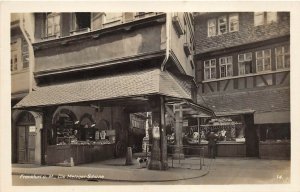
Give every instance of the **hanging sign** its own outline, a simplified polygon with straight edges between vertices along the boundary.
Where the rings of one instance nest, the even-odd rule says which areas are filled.
[[[159,127],[158,123],[154,122],[156,123],[153,123],[153,131],[152,129],[153,138],[160,138],[160,134]]]
[[[36,127],[34,126],[29,126],[29,132],[35,132],[36,131]]]

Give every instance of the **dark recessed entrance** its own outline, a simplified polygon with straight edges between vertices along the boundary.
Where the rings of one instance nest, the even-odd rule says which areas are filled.
[[[18,163],[34,163],[35,159],[35,144],[36,130],[35,121],[33,115],[28,112],[25,112],[20,115],[19,121],[18,119],[17,123],[17,127],[18,133],[17,131],[18,137]]]

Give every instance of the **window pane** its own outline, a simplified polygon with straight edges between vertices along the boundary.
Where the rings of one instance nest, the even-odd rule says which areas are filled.
[[[258,72],[263,71],[263,60],[262,59],[258,59],[256,60],[257,70]]]
[[[216,60],[214,59],[212,60],[211,61],[211,66],[216,66]]]
[[[208,36],[215,36],[216,34],[216,20],[215,19],[211,19],[209,20],[208,21]]]
[[[276,55],[281,55],[282,53],[282,47],[279,47],[275,49],[276,51]]]
[[[233,14],[229,15],[229,25],[230,31],[238,31],[239,24],[238,19],[238,14]]]
[[[248,60],[252,60],[252,53],[246,53],[246,57],[245,55],[246,59],[244,60],[250,61]]]
[[[210,79],[210,70],[209,69],[205,69],[205,79],[207,79],[205,80]]]
[[[290,47],[288,46],[284,46],[284,53],[289,54],[290,52]]]
[[[244,60],[244,54],[239,54],[238,56],[238,60],[241,62],[245,61]]]
[[[215,19],[212,19],[208,20],[208,25],[209,27],[217,25],[216,24],[216,20]]]
[[[285,67],[288,68],[290,67],[290,55],[285,55]]]
[[[220,64],[225,64],[225,58],[223,57],[224,58],[220,58]]]
[[[277,61],[276,59],[277,63],[277,69],[282,69],[283,67],[283,60],[282,55],[281,57],[280,55],[276,57]]]
[[[277,20],[277,12],[267,12],[267,23],[270,23],[278,21]]]
[[[53,24],[53,17],[49,16],[51,17],[48,17],[47,22],[48,27],[52,26]]]
[[[210,65],[209,66],[209,61],[205,61],[204,64],[205,67],[209,67]]]
[[[216,78],[216,68],[214,67],[215,68],[211,68],[211,78]]]
[[[232,76],[232,65],[227,65],[227,76]]]
[[[220,16],[218,20],[219,30],[219,34],[222,34],[227,32],[227,21],[225,16],[221,17]]]
[[[271,59],[270,58],[266,58],[265,61],[264,66],[264,70],[270,70],[271,68]]]
[[[221,77],[226,77],[226,65],[225,67],[224,65],[220,67]]]
[[[209,27],[209,32],[208,36],[215,36],[216,34],[216,28],[214,25],[213,27]]]
[[[230,56],[231,57],[227,57],[227,63],[232,63],[232,57]]]
[[[265,24],[264,23],[264,12],[255,12],[254,15],[254,25],[256,26]]]
[[[270,57],[271,53],[271,50],[266,50],[264,51],[265,57]]]
[[[258,58],[262,58],[263,56],[262,51],[258,51],[257,53],[256,51],[256,57]]]
[[[252,73],[252,62],[251,61],[247,61],[246,63],[245,61],[245,74],[249,74]]]
[[[224,24],[220,25],[219,26],[219,34],[223,34],[226,33],[227,29],[226,30],[226,25]]]
[[[244,75],[245,73],[245,65],[242,61],[242,63],[239,63],[239,73],[240,75]]]

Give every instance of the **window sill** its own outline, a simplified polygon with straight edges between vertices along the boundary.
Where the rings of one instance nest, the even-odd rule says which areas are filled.
[[[231,31],[220,34],[213,35],[209,36],[210,35],[206,36],[209,38],[216,37],[224,35],[231,33],[238,32],[239,30],[235,31]]]
[[[29,68],[27,68],[25,69],[13,71],[11,71],[11,75],[19,74],[29,72]]]
[[[214,79],[206,80],[202,81],[202,83],[214,82],[219,81],[233,79],[235,79],[249,77],[261,75],[264,75],[277,73],[290,71],[290,69],[279,69],[281,70],[271,71],[265,71],[257,73],[253,73],[244,75],[234,76],[223,78]]]

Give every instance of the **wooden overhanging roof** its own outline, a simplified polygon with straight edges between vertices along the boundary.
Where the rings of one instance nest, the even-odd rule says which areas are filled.
[[[199,111],[206,116],[213,116],[214,114],[212,110],[205,106],[192,103],[191,98],[191,86],[192,82],[174,75],[172,73],[155,68],[141,71],[130,72],[117,75],[102,77],[95,79],[87,80],[76,82],[71,82],[62,84],[39,87],[30,93],[13,107],[21,109],[38,108],[49,106],[54,106],[70,104],[75,105],[79,103],[81,104],[85,102],[98,101],[115,100],[122,99],[126,101],[126,99],[154,95],[163,95],[178,101],[183,101],[185,107],[188,107],[198,114]]]

